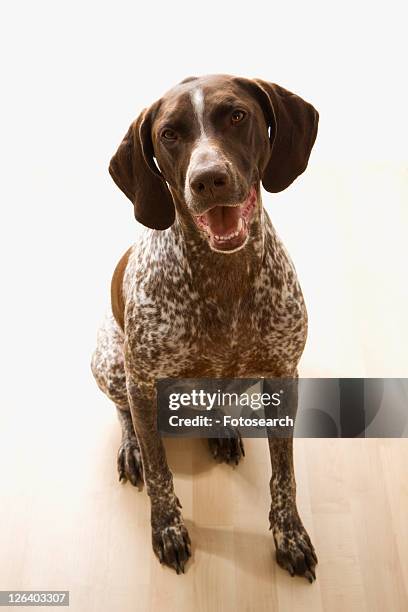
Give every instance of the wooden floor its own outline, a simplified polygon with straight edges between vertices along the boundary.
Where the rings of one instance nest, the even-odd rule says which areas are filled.
[[[260,610],[352,612],[403,611],[408,609],[407,569],[408,565],[408,488],[406,481],[408,446],[405,440],[297,440],[295,449],[299,507],[319,556],[316,582],[312,585],[302,578],[292,578],[275,564],[267,517],[269,506],[268,480],[270,468],[266,442],[262,440],[246,440],[247,457],[237,469],[213,464],[203,441],[167,442],[170,463],[176,472],[175,483],[193,543],[193,556],[184,575],[177,576],[173,571],[159,565],[151,552],[148,499],[145,493],[117,482],[114,466],[119,434],[117,425],[105,410],[96,427],[87,423],[77,439],[37,440],[38,447],[32,444],[25,448],[9,467],[0,512],[1,589],[70,589],[71,610],[82,612],[189,610],[212,611]],[[9,453],[2,447],[2,464],[7,464]]]
[[[75,254],[68,243],[59,265],[64,277],[35,278],[35,286],[50,296],[32,303],[30,317],[25,316],[24,288],[16,282],[8,320],[17,315],[20,336],[24,338],[24,359],[12,325],[4,325],[2,340],[7,342],[7,359],[3,367],[0,461],[0,589],[69,589],[73,612],[246,611],[402,612],[408,610],[408,440],[295,440],[295,453],[299,509],[320,557],[315,584],[290,576],[275,564],[272,538],[268,526],[270,468],[266,440],[246,440],[246,459],[236,468],[214,464],[202,441],[167,442],[169,460],[193,543],[193,558],[183,576],[159,565],[151,550],[147,494],[118,483],[115,463],[120,434],[113,407],[97,389],[90,375],[89,359],[102,309],[99,303],[108,292],[108,279],[115,262],[116,251],[107,254],[108,232],[97,254],[89,252],[89,235],[79,238]],[[302,375],[341,376],[407,376],[406,282],[406,211],[401,193],[404,173],[388,167],[337,170],[320,167],[282,196],[277,204],[267,195],[268,209],[295,262],[303,286],[310,317],[310,333],[301,368]],[[54,307],[44,309],[45,300]]]

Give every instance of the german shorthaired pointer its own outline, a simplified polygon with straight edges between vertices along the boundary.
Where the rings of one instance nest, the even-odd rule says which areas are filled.
[[[159,378],[287,377],[295,380],[292,403],[297,404],[297,367],[307,336],[307,313],[293,265],[261,203],[260,181],[268,192],[284,191],[305,169],[317,133],[318,113],[309,103],[279,86],[264,81],[217,75],[185,79],[134,120],[110,163],[109,172],[117,185],[133,203],[135,218],[148,228],[138,242],[125,253],[114,271],[111,289],[112,310],[99,333],[92,364],[93,373],[100,388],[115,403],[122,430],[122,441],[118,453],[119,478],[137,485],[144,481],[151,501],[152,544],[160,561],[181,572],[191,553],[189,536],[182,517],[161,438],[158,433],[154,382]],[[314,580],[317,560],[312,543],[297,512],[291,435],[285,439],[268,436],[272,467],[270,524],[275,541],[277,562],[291,573]],[[219,443],[217,455],[238,460],[243,452],[237,439]]]

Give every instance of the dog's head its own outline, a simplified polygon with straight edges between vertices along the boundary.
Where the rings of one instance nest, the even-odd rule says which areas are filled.
[[[194,222],[196,228],[205,235],[211,248],[224,253],[237,251],[246,244],[252,219],[258,200],[259,182],[270,192],[278,192],[286,188],[305,170],[317,133],[318,113],[310,104],[280,86],[262,81],[219,75],[187,79],[164,95],[133,122],[110,163],[109,170],[113,179],[134,205],[136,219],[148,227],[161,230],[170,227],[175,220],[174,196]]]

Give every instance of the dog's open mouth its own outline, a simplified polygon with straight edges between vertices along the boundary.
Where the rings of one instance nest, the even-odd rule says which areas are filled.
[[[234,205],[221,205],[215,206],[201,215],[194,217],[198,227],[207,234],[210,246],[213,250],[224,252],[231,252],[241,249],[246,243],[249,233],[250,220],[254,210],[257,196],[255,187],[251,187],[248,195],[244,202]]]

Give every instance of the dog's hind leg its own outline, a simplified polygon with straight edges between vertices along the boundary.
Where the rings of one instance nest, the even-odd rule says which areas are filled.
[[[92,358],[91,368],[96,381],[99,387],[115,404],[122,432],[122,439],[117,456],[117,466],[119,474],[119,480],[125,482],[129,480],[135,487],[143,483],[143,473],[141,455],[137,438],[133,426],[127,394],[126,381],[123,352],[123,344],[124,340],[123,333],[117,324],[112,315],[108,315],[98,333],[97,346]]]

